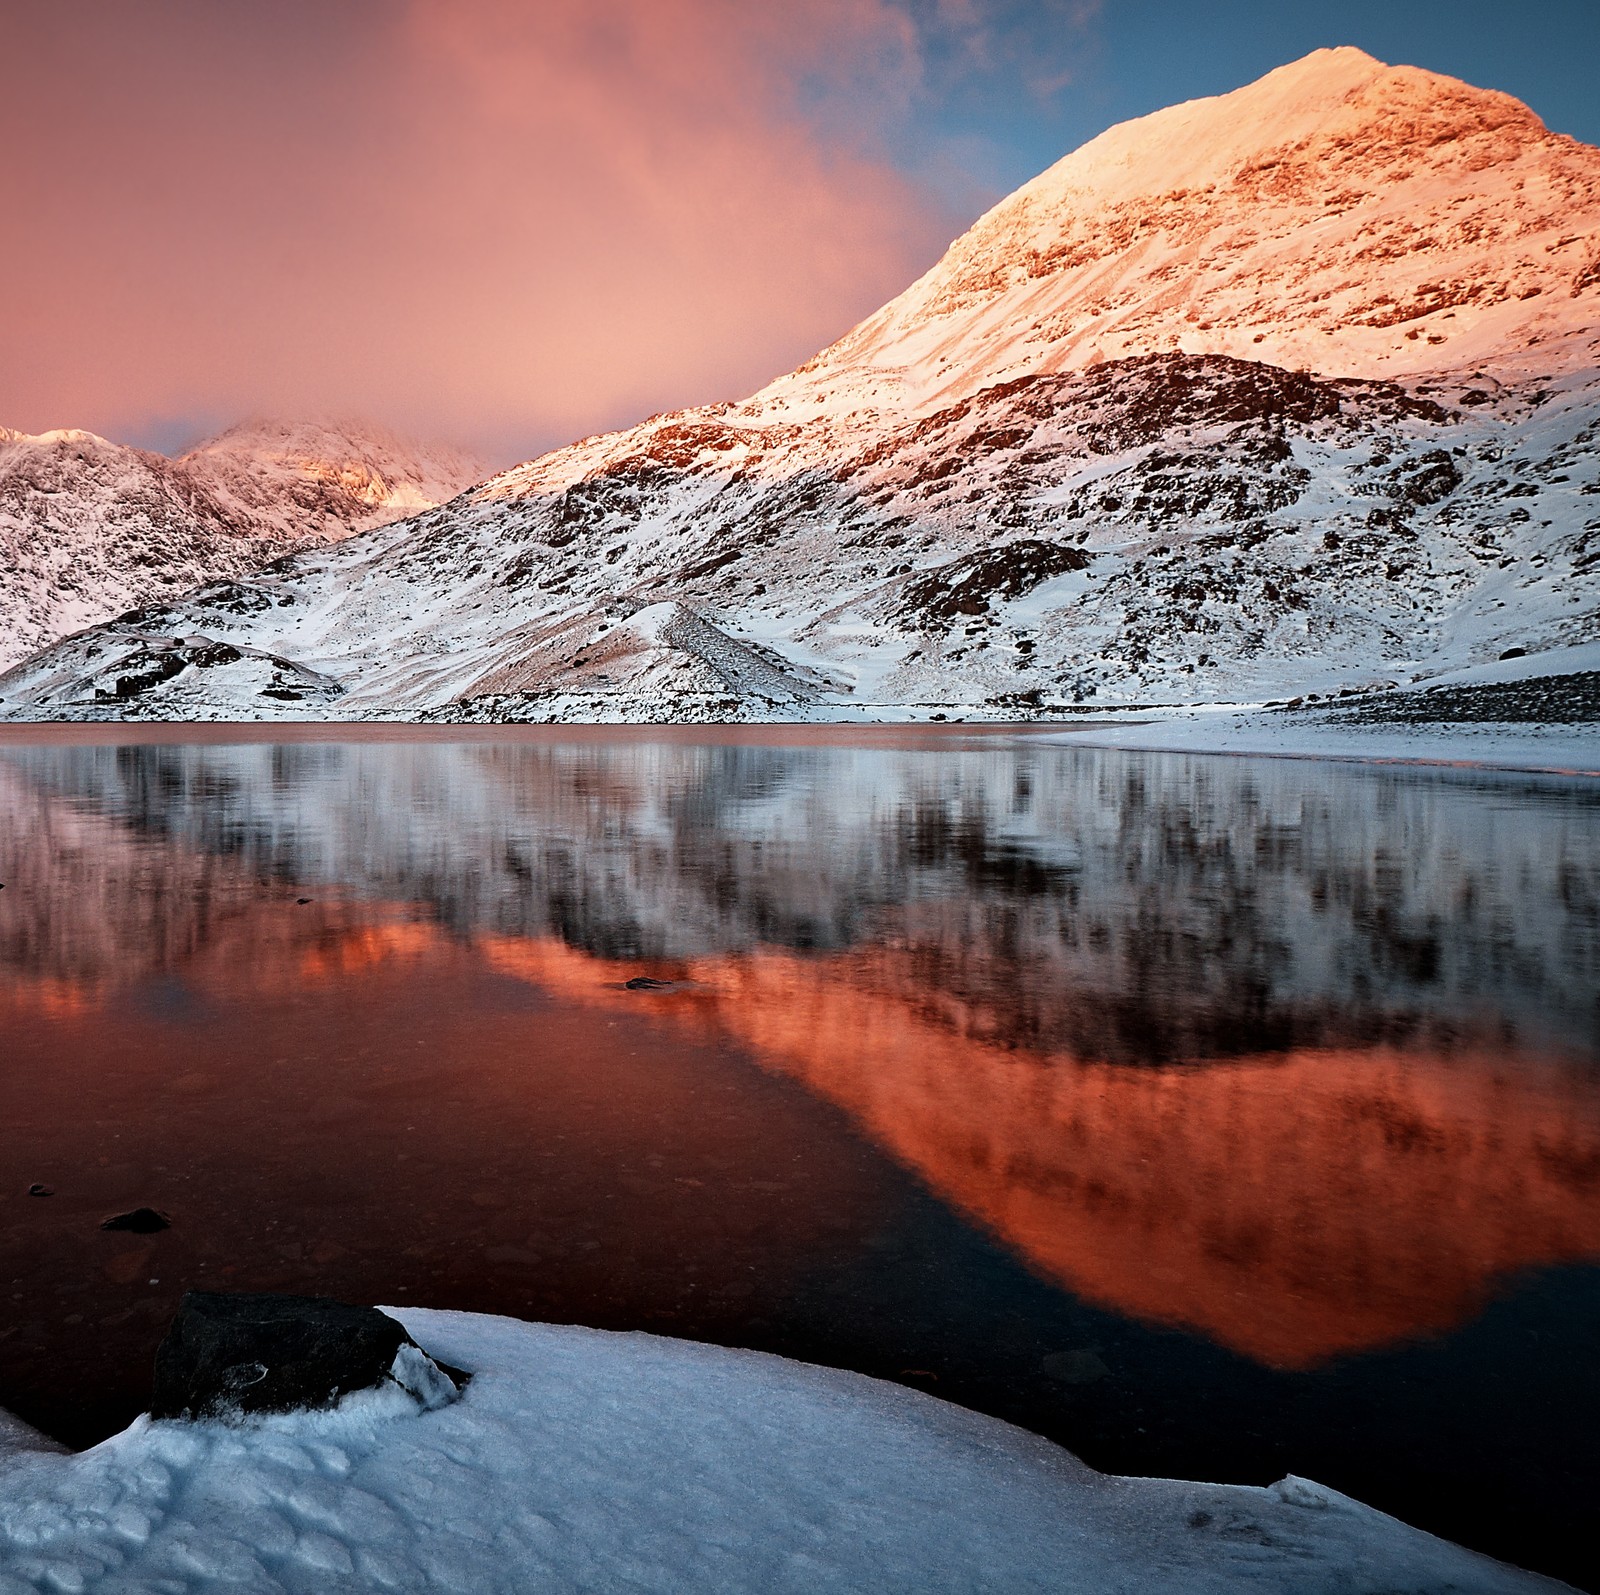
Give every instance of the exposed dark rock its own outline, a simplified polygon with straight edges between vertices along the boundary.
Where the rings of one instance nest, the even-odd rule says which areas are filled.
[[[163,1213],[148,1207],[141,1207],[134,1210],[107,1218],[101,1225],[102,1230],[128,1232],[139,1234],[152,1234],[170,1227],[170,1219]]]
[[[964,616],[986,615],[992,598],[1018,598],[1053,577],[1087,568],[1091,557],[1076,547],[1033,539],[1022,539],[967,555],[939,566],[906,583],[901,595],[904,614],[936,624]]]
[[[53,1187],[40,1183],[35,1183],[30,1185],[28,1193],[32,1197],[48,1197],[54,1194]]]
[[[470,1376],[429,1359],[400,1323],[375,1308],[348,1305],[327,1297],[187,1292],[168,1332],[157,1351],[151,1417],[200,1419],[331,1407],[349,1393],[394,1382],[430,1409],[452,1400]]]
[[[1390,692],[1338,714],[1331,723],[1343,724],[1540,723],[1566,725],[1591,724],[1600,721],[1600,670],[1533,678],[1513,682],[1439,685],[1420,691]]]
[[[624,989],[635,991],[652,991],[673,989],[674,982],[662,980],[646,976],[638,976],[630,979],[624,983]]]
[[[1447,497],[1461,485],[1463,478],[1450,454],[1442,449],[1435,449],[1391,473],[1394,496],[1404,502],[1419,506],[1433,505]]]
[[[95,698],[102,701],[119,701],[131,698],[180,674],[190,664],[182,650],[172,649],[153,654],[146,648],[139,654],[130,656],[122,663],[127,664],[142,656],[148,660],[145,668],[118,675],[112,687],[97,689]]]

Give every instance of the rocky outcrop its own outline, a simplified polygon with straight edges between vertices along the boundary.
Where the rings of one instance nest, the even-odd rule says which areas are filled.
[[[185,1294],[176,1318],[157,1351],[151,1415],[155,1419],[229,1419],[243,1415],[330,1407],[354,1392],[393,1385],[411,1395],[424,1410],[454,1401],[467,1375],[433,1362],[395,1319],[374,1308],[351,1306],[328,1298],[193,1292]]]

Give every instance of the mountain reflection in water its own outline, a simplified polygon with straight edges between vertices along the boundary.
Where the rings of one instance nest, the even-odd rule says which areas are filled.
[[[1270,1366],[1301,1368],[1420,1333],[1446,1330],[1482,1309],[1498,1279],[1532,1267],[1600,1257],[1600,1095],[1589,1080],[1508,1051],[1325,1047],[1159,1071],[1033,1052],[988,1040],[956,1002],[931,1003],[905,957],[883,953],[805,958],[773,953],[675,966],[692,990],[654,999],[663,1015],[737,1039],[763,1065],[790,1075],[845,1109],[881,1145],[1052,1281],[1123,1314],[1195,1329]],[[572,999],[623,1009],[639,999],[613,989],[632,967],[600,964],[557,943],[493,939],[483,945],[492,966]]]
[[[0,1020],[18,1063],[0,1079],[0,1146],[14,1189],[0,1196],[0,1266],[65,1270],[79,1296],[124,1292],[68,1320],[151,1344],[168,1309],[143,1282],[158,1254],[261,1288],[389,1290],[397,1261],[456,1304],[694,1333],[893,1372],[940,1363],[907,1325],[954,1309],[905,1296],[997,1277],[975,1250],[942,1287],[903,1282],[887,1319],[787,1332],[808,1293],[844,1294],[918,1188],[1075,1312],[1179,1332],[1287,1378],[1465,1330],[1536,1271],[1600,1260],[1600,803],[1587,785],[1528,777],[1113,753],[952,736],[947,746],[791,747],[536,735],[466,743],[0,747]],[[97,1194],[161,1176],[212,1182],[207,1216],[107,1263],[62,1190],[55,1207],[20,1195],[47,1152]],[[1091,1397],[983,1369],[951,1343],[942,1388],[1092,1449]],[[1138,1451],[1146,1419],[1133,1396],[1103,1418],[1120,1466],[1220,1466],[1205,1450]],[[0,1381],[41,1378],[47,1325],[0,1340]],[[975,1343],[1031,1345],[1023,1307],[984,1328],[981,1305],[966,1306]],[[669,989],[626,990],[643,973]]]

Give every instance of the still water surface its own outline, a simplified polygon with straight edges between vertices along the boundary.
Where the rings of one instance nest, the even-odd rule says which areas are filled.
[[[1521,1564],[1600,1584],[1589,1521],[1600,1464],[1600,789],[1554,778],[1112,752],[958,733],[786,745],[697,736],[538,734],[446,741],[76,745],[36,738],[0,748],[0,1404],[76,1445],[105,1436],[143,1407],[152,1351],[184,1287],[291,1290],[644,1330],[760,1348],[899,1380],[1045,1433],[1106,1470],[1264,1482],[1293,1470]],[[172,1216],[159,1235],[102,1233],[103,1216],[146,1203]]]

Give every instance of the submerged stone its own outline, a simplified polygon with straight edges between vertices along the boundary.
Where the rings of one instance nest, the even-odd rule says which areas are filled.
[[[1077,1385],[1096,1382],[1108,1376],[1111,1370],[1094,1349],[1073,1349],[1047,1355],[1042,1361],[1042,1368],[1047,1376],[1061,1383]]]
[[[152,1234],[170,1227],[170,1219],[163,1213],[150,1207],[141,1207],[134,1210],[107,1218],[101,1225],[102,1230],[128,1232],[139,1234]]]
[[[214,1418],[331,1407],[348,1394],[394,1382],[429,1410],[453,1400],[469,1376],[431,1360],[397,1321],[375,1308],[349,1305],[326,1297],[187,1292],[156,1355],[152,1418]]]

